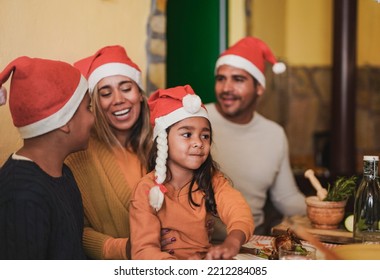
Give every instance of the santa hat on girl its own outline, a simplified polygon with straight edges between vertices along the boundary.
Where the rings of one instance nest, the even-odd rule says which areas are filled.
[[[160,89],[155,92],[149,97],[148,102],[151,114],[150,121],[153,128],[153,139],[156,139],[157,143],[157,155],[155,171],[156,178],[155,180],[157,185],[152,188],[149,195],[151,206],[157,211],[161,208],[166,190],[164,186],[162,185],[166,178],[166,161],[168,154],[167,134],[166,129],[172,125],[184,119],[191,117],[203,117],[208,119],[208,114],[206,109],[199,96],[195,94],[191,86],[186,85],[165,89]]]
[[[183,86],[179,86],[172,88],[158,90],[151,95],[148,100],[148,104],[150,109],[150,121],[154,130],[153,139],[157,137],[160,132],[166,132],[166,129],[173,124],[186,118],[200,116],[208,119],[208,115],[204,105],[199,96],[195,94],[191,86],[187,85]]]
[[[35,137],[46,133],[65,125],[72,117],[76,111],[88,89],[88,85],[86,80],[77,69],[65,62],[22,56],[9,63],[6,67],[0,74],[0,99],[2,104],[6,104],[6,91],[2,84],[5,83],[12,74],[9,93],[9,102],[10,110],[14,124],[18,129],[23,139]]]
[[[92,94],[95,87],[98,82],[102,79],[106,77],[117,75],[123,75],[128,77],[135,81],[139,87],[139,88],[143,90],[142,84],[141,71],[139,68],[128,56],[125,49],[120,46],[116,45],[114,46],[108,46],[104,47],[99,50],[93,55],[89,57],[80,60],[74,63],[74,66],[79,69],[84,76],[88,79],[90,93]]]
[[[259,39],[254,37],[245,37],[229,48],[222,53],[219,57],[216,63],[215,72],[219,66],[224,65],[228,65],[242,69],[246,71],[250,74],[265,88],[265,75],[264,77],[265,63],[267,61],[274,65],[273,66],[272,69],[275,74],[279,74],[284,72],[286,68],[285,64],[281,62],[278,62],[270,49],[266,44],[266,43]]]

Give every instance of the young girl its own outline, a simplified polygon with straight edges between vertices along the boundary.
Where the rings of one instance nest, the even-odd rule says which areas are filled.
[[[142,178],[135,188],[130,203],[130,216],[132,255],[132,259],[230,259],[238,253],[241,245],[248,241],[254,231],[254,225],[250,209],[242,195],[236,190],[218,169],[210,154],[210,147],[212,139],[211,127],[206,110],[199,97],[195,94],[189,85],[163,90],[159,90],[152,94],[148,101],[151,113],[150,121],[154,129],[153,136],[155,143],[151,155],[149,169],[152,171]],[[205,224],[211,215],[218,215],[227,227],[228,236],[221,245],[211,246]],[[160,244],[160,228],[170,228],[177,241],[169,245],[162,251]]]

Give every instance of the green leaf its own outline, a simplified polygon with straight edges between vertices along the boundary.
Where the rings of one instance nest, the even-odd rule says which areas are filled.
[[[340,201],[347,200],[350,196],[354,194],[356,186],[357,177],[356,176],[352,176],[348,178],[344,177],[338,177],[333,184],[333,185],[328,184],[328,188],[327,189],[328,193],[325,199],[323,200],[328,201]]]

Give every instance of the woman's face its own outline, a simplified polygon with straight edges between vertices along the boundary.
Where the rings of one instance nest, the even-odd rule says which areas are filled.
[[[143,98],[137,85],[133,80],[126,76],[118,75],[107,77],[100,80],[97,85],[100,106],[105,115],[110,126],[116,135],[130,130],[137,121],[139,117],[141,109],[141,103]]]

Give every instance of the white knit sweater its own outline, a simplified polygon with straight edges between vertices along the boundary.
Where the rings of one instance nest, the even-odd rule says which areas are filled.
[[[251,208],[253,214],[256,227],[262,224],[264,220],[263,208],[266,200],[268,189],[271,196],[273,205],[285,216],[298,214],[303,215],[306,213],[305,197],[300,191],[296,183],[290,167],[288,145],[287,137],[282,127],[276,123],[263,117],[260,113],[255,112],[253,118],[250,123],[242,125],[233,123],[223,118],[216,109],[215,104],[206,104],[213,131],[213,146],[212,155],[215,161],[219,163],[222,171],[231,178],[236,188],[241,191]]]

